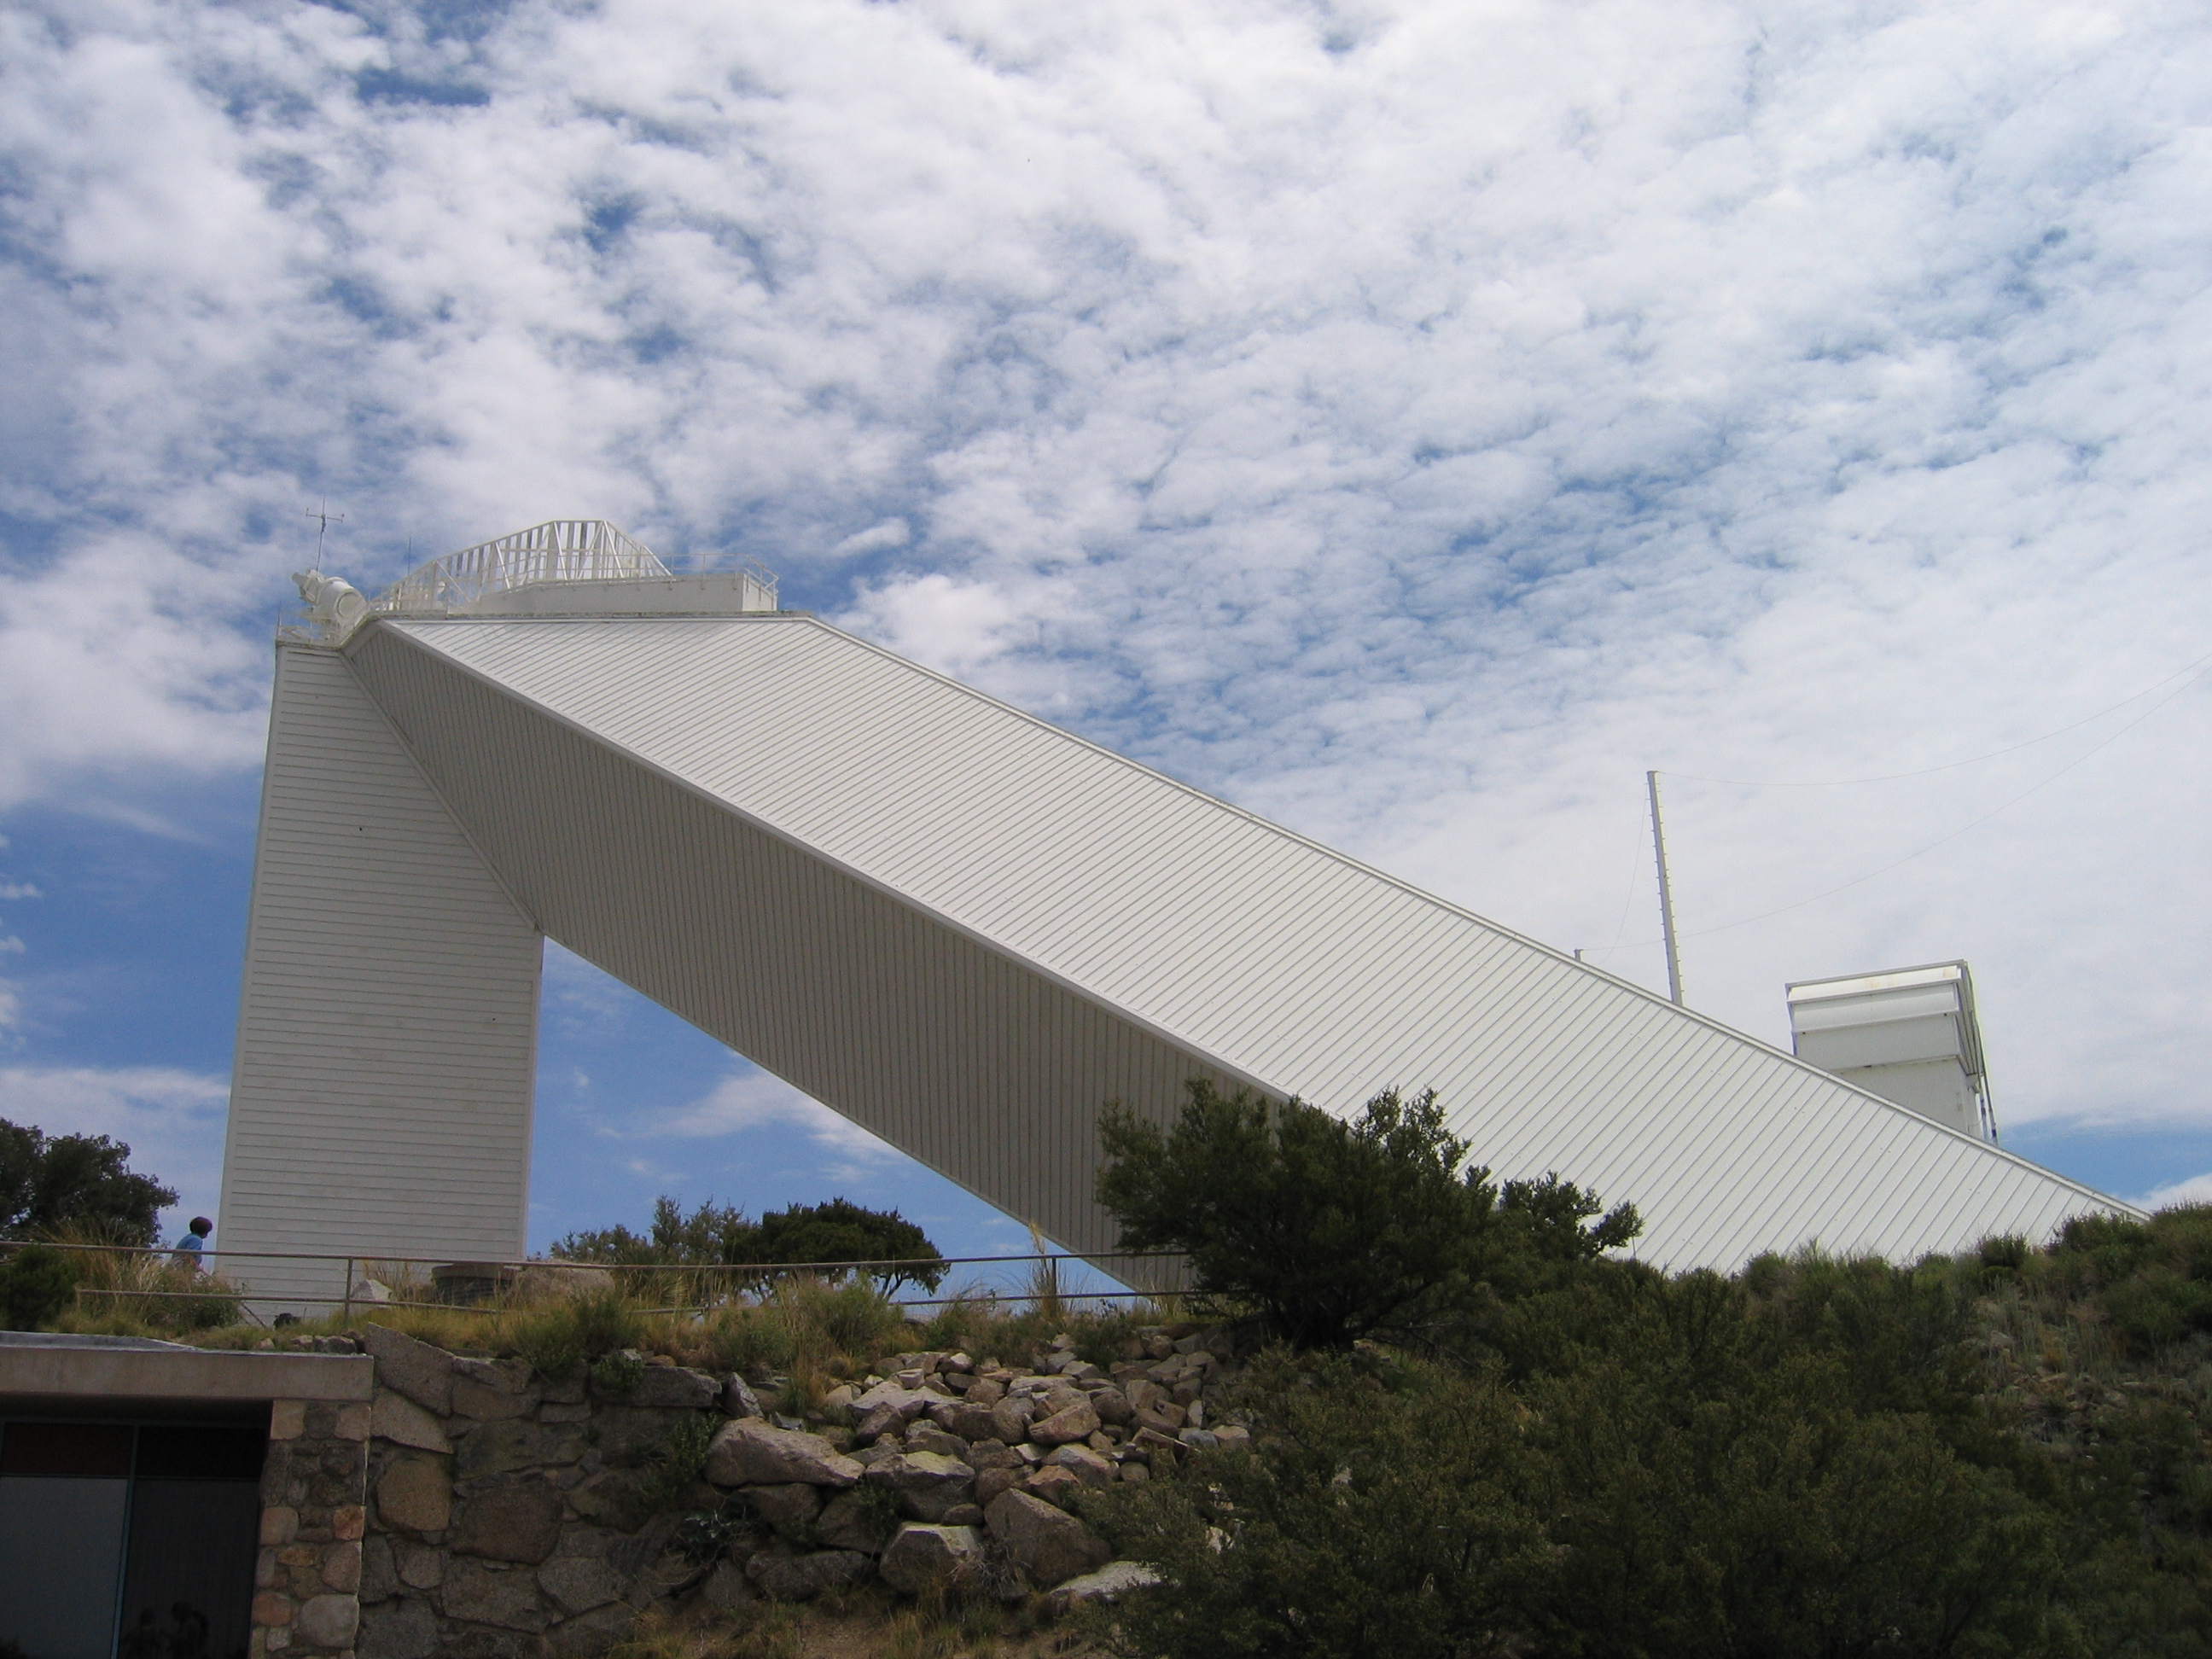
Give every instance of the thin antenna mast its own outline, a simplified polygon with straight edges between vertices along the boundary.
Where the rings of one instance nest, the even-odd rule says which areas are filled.
[[[335,515],[328,514],[326,499],[319,500],[318,509],[305,510],[303,515],[318,520],[319,526],[317,550],[313,568],[319,571],[324,552],[324,544],[328,526],[333,522],[343,523],[346,516],[342,513]]]
[[[1664,842],[1657,770],[1647,770],[1647,785],[1650,800],[1670,1000],[1678,1006],[1684,1006],[1675,920],[1671,893],[1671,884]]]

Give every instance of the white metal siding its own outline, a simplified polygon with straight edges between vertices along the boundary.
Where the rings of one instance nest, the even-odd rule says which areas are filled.
[[[1719,1266],[1809,1242],[1905,1258],[2004,1231],[2042,1236],[2071,1214],[2117,1206],[2100,1194],[1851,1088],[1771,1048],[811,620],[762,618],[380,623],[354,641],[358,667],[497,865],[563,940],[908,1150],[1086,1249],[1107,1231],[1088,1202],[1090,1114],[1109,1094],[1164,1112],[1181,1066],[1249,1078],[1345,1111],[1384,1085],[1436,1088],[1477,1156],[1507,1175],[1555,1170],[1644,1211],[1649,1259]],[[1025,975],[1154,1046],[1158,1058],[1109,1078],[1056,1027],[1013,1017]],[[1071,1056],[1049,1134],[984,1103],[994,1070],[1028,1049]],[[806,985],[775,1037],[756,1006],[784,982]],[[773,922],[744,917],[781,885]],[[742,879],[717,873],[747,858],[769,861]]]
[[[1097,1117],[1109,1098],[1164,1109],[1194,1075],[1224,1080],[1218,1069],[611,750],[403,644],[369,639],[356,662],[464,822],[551,937],[981,1197],[1103,1262],[1115,1241],[1090,1196],[1097,1162]]]
[[[279,645],[216,1244],[227,1249],[507,1258],[523,1246],[541,940],[459,830],[389,725],[335,652],[289,643]],[[340,1267],[316,1272],[241,1262],[230,1265],[264,1295],[342,1293]]]

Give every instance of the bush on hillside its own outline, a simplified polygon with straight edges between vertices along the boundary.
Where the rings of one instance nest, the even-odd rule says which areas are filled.
[[[96,1226],[126,1245],[146,1246],[156,1241],[158,1212],[177,1201],[178,1194],[154,1178],[127,1169],[130,1146],[103,1136],[64,1135],[49,1137],[38,1128],[0,1120],[0,1237],[40,1237],[74,1224]]]
[[[1814,1257],[1759,1297],[1741,1281],[1709,1273],[1618,1273],[1522,1305],[1516,1315],[1563,1328],[1548,1368],[1525,1373],[1515,1390],[1529,1413],[1528,1451],[1541,1480],[1531,1494],[1560,1559],[1560,1577],[1524,1628],[1555,1651],[1666,1655],[2073,1653],[2072,1623],[2057,1610],[2063,1506],[2035,1503],[2017,1476],[2030,1459],[1993,1443],[1976,1396],[1984,1382],[1960,1357],[1966,1299],[1880,1263],[1832,1264]]]
[[[1621,1206],[1589,1226],[1598,1200],[1557,1177],[1494,1186],[1486,1169],[1467,1165],[1468,1145],[1449,1134],[1432,1091],[1407,1099],[1394,1089],[1375,1096],[1350,1122],[1295,1098],[1279,1103],[1193,1079],[1177,1121],[1167,1130],[1114,1105],[1103,1115],[1097,1198],[1121,1224],[1120,1249],[1183,1251],[1201,1297],[1255,1316],[1274,1337],[1298,1347],[1344,1348],[1362,1339],[1431,1343],[1495,1300],[1494,1279],[1517,1294],[1633,1238],[1641,1228],[1632,1206]]]
[[[26,1245],[14,1250],[0,1267],[0,1329],[34,1331],[48,1328],[74,1301],[78,1273],[67,1254],[42,1245]]]
[[[874,1212],[839,1197],[821,1204],[765,1213],[760,1224],[761,1261],[792,1264],[876,1263],[866,1271],[885,1295],[908,1283],[934,1291],[951,1269],[923,1231],[893,1210]]]
[[[1254,1449],[1208,1455],[1184,1477],[1110,1488],[1080,1504],[1124,1557],[1154,1564],[1165,1581],[1118,1607],[1109,1640],[1133,1659],[1346,1659],[1371,1655],[1401,1659],[1503,1653],[1555,1569],[1540,1518],[1527,1501],[1533,1479],[1516,1404],[1505,1392],[1436,1367],[1375,1367],[1349,1356],[1314,1357],[1301,1365],[1280,1350],[1250,1368],[1238,1397],[1260,1437]]]
[[[607,1265],[690,1267],[754,1263],[761,1260],[759,1229],[740,1209],[706,1200],[688,1214],[673,1197],[664,1195],[655,1200],[652,1219],[643,1234],[622,1225],[571,1232],[552,1246],[550,1254],[559,1259]]]
[[[515,1350],[548,1376],[568,1377],[580,1366],[638,1346],[644,1340],[646,1322],[620,1287],[588,1292],[546,1310],[519,1316],[509,1338]]]
[[[1214,1304],[1258,1315],[1286,1346],[1257,1361],[1208,1417],[1249,1423],[1251,1449],[1196,1453],[1181,1472],[1081,1499],[1122,1553],[1156,1564],[1164,1582],[1126,1600],[1101,1632],[1132,1659],[1224,1654],[1453,1659],[1492,1653],[1572,1656],[2115,1656],[2146,1659],[2212,1652],[2212,1206],[2075,1220],[2048,1244],[1999,1237],[1957,1259],[1759,1258],[1738,1273],[1664,1273],[1614,1255],[1639,1222],[1558,1176],[1492,1187],[1427,1097],[1379,1096],[1355,1121],[1199,1086],[1167,1129],[1109,1109],[1097,1194],[1122,1224],[1121,1248],[1182,1249]]]
[[[2033,1501],[2006,1470],[1978,1465],[1922,1413],[1853,1408],[1854,1388],[1840,1357],[1776,1341],[1769,1316],[1736,1287],[1707,1275],[1674,1285],[1653,1275],[1617,1281],[1614,1335],[1564,1374],[1519,1387],[1443,1364],[1361,1356],[1268,1357],[1251,1366],[1228,1408],[1251,1421],[1253,1449],[1201,1455],[1182,1477],[1109,1492],[1085,1504],[1121,1553],[1157,1564],[1166,1582],[1120,1608],[1115,1644],[1132,1659],[1251,1654],[1308,1659],[1453,1659],[1486,1654],[1638,1655],[1651,1659],[1856,1655],[2082,1653],[2074,1620],[2061,1607],[2063,1508]]]
[[[642,1235],[622,1225],[570,1233],[552,1247],[551,1255],[563,1260],[622,1266],[701,1268],[753,1264],[834,1264],[866,1262],[889,1263],[866,1271],[885,1293],[910,1282],[934,1290],[950,1268],[923,1231],[892,1210],[873,1211],[842,1198],[767,1213],[756,1224],[738,1209],[707,1201],[689,1213],[671,1196],[655,1200],[653,1219]],[[725,1291],[749,1287],[759,1275],[735,1281],[717,1274],[696,1275],[700,1286],[719,1283]],[[676,1286],[680,1281],[657,1273],[643,1276]]]
[[[2098,1294],[2117,1340],[2130,1352],[2144,1356],[2171,1346],[2193,1334],[2212,1332],[2212,1206],[2189,1206],[2163,1211],[2145,1222],[2124,1217],[2096,1215],[2074,1218],[2060,1232],[2045,1271],[2071,1291]]]
[[[63,1250],[75,1271],[78,1306],[68,1321],[68,1329],[95,1333],[112,1328],[125,1332],[141,1327],[170,1334],[232,1326],[242,1318],[240,1287],[222,1273],[207,1271],[188,1256],[156,1249],[92,1248]],[[128,1237],[128,1231],[113,1224],[76,1222],[55,1229],[46,1238],[55,1245],[114,1246]]]

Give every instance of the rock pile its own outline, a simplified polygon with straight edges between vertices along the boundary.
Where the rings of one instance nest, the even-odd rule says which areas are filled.
[[[1154,1328],[1138,1334],[1135,1356],[1103,1368],[1082,1359],[1066,1336],[1030,1365],[1008,1365],[955,1352],[896,1355],[878,1374],[831,1391],[821,1414],[849,1431],[814,1434],[749,1416],[726,1423],[713,1440],[705,1475],[718,1487],[734,1489],[763,1525],[708,1588],[718,1600],[743,1599],[738,1572],[760,1594],[799,1600],[875,1571],[893,1589],[916,1595],[937,1580],[961,1577],[1012,1593],[1060,1589],[1061,1601],[1117,1592],[1145,1580],[1136,1563],[1109,1563],[1109,1550],[1070,1510],[1070,1495],[1085,1488],[1152,1479],[1194,1449],[1248,1443],[1243,1426],[1209,1422],[1204,1390],[1232,1356],[1224,1333]]]
[[[1156,1477],[1194,1449],[1243,1443],[1245,1429],[1212,1419],[1205,1394],[1232,1357],[1223,1334],[1174,1327],[1140,1332],[1127,1356],[1103,1369],[1081,1358],[1066,1337],[1023,1365],[942,1352],[899,1354],[871,1376],[832,1391],[811,1421],[771,1416],[746,1382],[633,1356],[591,1373],[550,1379],[520,1360],[449,1352],[380,1326],[361,1336],[377,1362],[377,1389],[368,1413],[367,1533],[359,1553],[360,1659],[425,1659],[441,1651],[594,1656],[626,1633],[636,1608],[695,1594],[726,1607],[759,1596],[799,1601],[872,1577],[910,1595],[951,1578],[1003,1595],[1050,1592],[1057,1603],[1114,1595],[1147,1581],[1145,1568],[1119,1561],[1069,1508],[1073,1492]],[[686,1438],[707,1441],[702,1479],[672,1489],[667,1458]]]

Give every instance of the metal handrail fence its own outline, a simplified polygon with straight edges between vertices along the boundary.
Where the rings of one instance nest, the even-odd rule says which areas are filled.
[[[601,1262],[561,1257],[483,1259],[459,1263],[449,1257],[402,1256],[365,1251],[345,1255],[207,1249],[197,1255],[203,1268],[221,1258],[232,1262],[344,1263],[343,1289],[309,1295],[268,1294],[234,1282],[200,1290],[169,1291],[81,1287],[80,1293],[126,1299],[192,1299],[229,1295],[244,1303],[340,1308],[349,1320],[356,1304],[470,1313],[507,1312],[514,1305],[496,1291],[479,1301],[376,1300],[361,1294],[360,1271],[400,1267],[475,1268],[484,1272],[456,1277],[499,1281],[531,1270],[656,1275],[710,1283],[720,1279],[730,1287],[720,1298],[639,1309],[651,1314],[704,1314],[731,1305],[735,1296],[763,1293],[770,1285],[808,1275],[880,1277],[890,1272],[1023,1264],[1034,1267],[1073,1263],[1103,1273],[1100,1263],[1182,1260],[1181,1252],[1111,1252],[1097,1257],[1051,1252],[966,1257],[915,1257],[808,1262]],[[1021,1302],[1047,1294],[1060,1301],[1137,1300],[1155,1293],[1128,1287],[1109,1290],[1001,1291],[996,1286],[976,1286],[949,1297],[921,1298],[885,1296],[896,1307],[921,1309],[985,1299]],[[0,1259],[24,1246],[176,1261],[188,1254],[171,1248],[19,1240],[0,1240]]]

